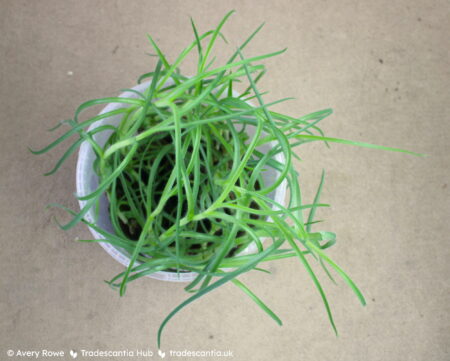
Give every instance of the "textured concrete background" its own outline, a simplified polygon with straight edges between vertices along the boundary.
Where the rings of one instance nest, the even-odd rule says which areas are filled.
[[[116,95],[121,88],[132,86],[139,75],[154,68],[155,60],[145,55],[150,49],[145,33],[152,34],[171,60],[192,39],[189,16],[193,16],[202,32],[212,28],[230,8],[238,10],[223,30],[231,45],[221,53],[229,52],[264,20],[267,25],[246,52],[248,56],[288,47],[288,53],[266,62],[269,71],[261,88],[270,90],[267,101],[291,95],[297,99],[283,105],[283,112],[298,116],[331,106],[336,112],[321,124],[327,135],[405,148],[428,154],[427,159],[335,144],[330,150],[317,143],[298,149],[305,201],[311,201],[323,167],[328,171],[322,200],[333,205],[318,215],[327,221],[319,228],[336,232],[339,241],[329,254],[353,276],[369,302],[364,309],[341,279],[337,288],[321,274],[340,333],[339,339],[333,334],[319,296],[298,260],[292,259],[270,265],[273,275],[249,274],[242,277],[285,321],[280,329],[237,289],[228,285],[189,306],[170,322],[163,338],[163,350],[233,350],[235,360],[450,360],[449,215],[450,211],[449,160],[450,109],[449,94],[450,78],[448,1],[355,1],[25,1],[1,0],[0,5],[0,153],[0,227],[1,231],[0,360],[7,360],[6,350],[110,350],[155,348],[156,329],[167,313],[186,297],[180,285],[145,279],[132,285],[123,299],[102,283],[123,269],[97,245],[76,243],[75,238],[89,238],[88,230],[82,226],[65,233],[59,230],[50,218],[58,212],[44,210],[46,203],[57,202],[76,208],[74,157],[53,177],[43,177],[62,153],[62,148],[42,157],[32,156],[25,148],[45,146],[53,137],[44,130],[71,115],[78,104],[91,98]]]

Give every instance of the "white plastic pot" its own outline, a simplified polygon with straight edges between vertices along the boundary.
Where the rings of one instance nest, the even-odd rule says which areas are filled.
[[[93,169],[93,163],[96,156],[92,148],[88,142],[84,142],[79,150],[76,175],[77,194],[82,197],[92,192],[98,187],[98,178]],[[190,282],[198,275],[193,272],[181,273],[163,271],[159,271],[147,276],[152,278],[165,281],[182,282]],[[108,205],[108,201],[106,195],[102,195],[100,199],[100,210],[96,225],[108,232],[115,233],[110,220]],[[99,242],[100,246],[117,261],[127,267],[130,261],[130,254],[125,250],[105,242]],[[280,204],[284,204],[287,184],[286,179],[277,189],[268,195],[271,198]],[[101,125],[112,125],[117,126],[123,115],[118,115],[103,119],[91,125],[89,131]],[[276,178],[278,172],[270,167],[264,174],[264,181],[266,185],[273,183]],[[102,147],[110,136],[111,131],[104,131],[94,135],[95,141]],[[110,103],[98,114],[101,114],[128,106],[120,103]],[[253,253],[257,250],[256,246],[253,242],[246,249],[239,253],[239,255]],[[146,82],[133,87],[133,89],[143,93],[150,83]],[[94,223],[94,210],[93,208],[84,216],[87,221]],[[89,226],[90,231],[95,239],[100,240],[105,238]],[[124,92],[119,97],[137,98],[137,94],[130,92]],[[279,162],[284,163],[284,157],[282,153],[278,153],[275,158]],[[258,149],[262,152],[267,152],[270,146],[266,145]],[[84,207],[86,201],[79,200],[80,209]],[[253,130],[248,127],[249,134]],[[138,265],[139,261],[134,264]]]

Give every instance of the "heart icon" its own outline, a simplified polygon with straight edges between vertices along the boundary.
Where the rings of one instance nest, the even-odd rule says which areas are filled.
[[[77,354],[78,355],[76,351],[70,350],[70,352],[69,352],[71,356],[73,359],[77,358]]]

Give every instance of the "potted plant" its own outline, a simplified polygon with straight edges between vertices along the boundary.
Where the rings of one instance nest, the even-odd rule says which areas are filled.
[[[87,224],[95,237],[90,242],[98,242],[112,255],[127,267],[107,283],[124,295],[128,284],[144,276],[151,276],[161,279],[190,282],[184,289],[192,294],[164,319],[158,333],[158,347],[164,326],[181,309],[198,298],[228,282],[232,282],[251,298],[257,305],[280,325],[282,320],[237,277],[251,270],[266,271],[261,267],[265,262],[297,257],[310,276],[321,296],[332,327],[336,329],[324,291],[309,261],[318,261],[330,277],[328,266],[340,275],[364,305],[364,297],[350,277],[327,256],[326,249],[335,243],[335,234],[328,232],[311,230],[317,208],[328,206],[319,201],[324,179],[322,175],[313,203],[303,205],[298,175],[291,160],[297,157],[294,148],[313,141],[334,142],[411,153],[403,150],[326,137],[318,126],[319,121],[332,113],[327,109],[300,117],[293,117],[270,110],[272,106],[288,99],[265,103],[257,84],[266,71],[260,61],[281,54],[284,50],[247,58],[243,54],[245,48],[262,27],[258,27],[223,65],[217,66],[211,52],[222,34],[222,27],[233,12],[229,12],[214,30],[199,34],[192,20],[194,39],[171,64],[153,39],[149,38],[158,59],[154,70],[141,76],[136,87],[126,90],[121,96],[90,100],[80,105],[72,119],[61,122],[52,131],[64,124],[70,128],[47,147],[32,153],[39,154],[47,152],[73,136],[78,136],[48,175],[53,174],[70,155],[80,148],[77,169],[77,197],[80,203],[80,211],[76,212],[59,205],[72,215],[72,220],[59,226],[65,231],[79,223]],[[179,70],[181,64],[193,51],[198,53],[197,73],[189,78]],[[97,116],[81,121],[82,111],[98,104],[108,104]],[[242,90],[236,93],[234,85],[239,83]]]

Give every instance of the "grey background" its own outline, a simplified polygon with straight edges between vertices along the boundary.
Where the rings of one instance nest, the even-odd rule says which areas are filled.
[[[327,135],[405,148],[429,155],[425,158],[340,145],[328,149],[317,143],[297,149],[303,161],[297,164],[302,180],[305,201],[311,201],[323,167],[328,171],[322,199],[333,206],[318,213],[326,222],[316,229],[335,231],[339,240],[329,255],[351,275],[366,295],[368,306],[363,308],[341,279],[337,288],[321,274],[341,336],[335,338],[317,292],[298,260],[291,259],[271,264],[272,276],[253,272],[241,278],[280,315],[285,324],[280,328],[230,284],[187,307],[170,322],[164,333],[163,350],[233,350],[235,360],[450,360],[449,216],[449,93],[450,79],[448,1],[204,1],[0,1],[0,153],[0,226],[1,232],[0,359],[7,359],[5,350],[82,350],[155,349],[156,330],[166,314],[186,297],[181,285],[145,279],[133,284],[122,299],[102,282],[123,269],[98,246],[74,241],[89,237],[88,229],[80,226],[65,233],[57,228],[51,218],[57,211],[43,209],[47,203],[58,202],[75,208],[75,156],[53,177],[43,177],[62,153],[62,149],[40,157],[32,156],[25,148],[45,146],[54,136],[44,130],[71,116],[79,103],[92,98],[117,95],[121,88],[133,86],[139,75],[154,68],[155,60],[144,54],[152,50],[144,34],[151,33],[171,60],[193,39],[188,16],[193,16],[202,32],[214,27],[230,8],[238,10],[223,30],[230,43],[219,55],[229,53],[264,20],[266,26],[245,53],[249,56],[288,47],[288,53],[266,62],[269,71],[261,87],[270,91],[267,101],[289,96],[297,98],[276,109],[295,116],[332,106],[336,112],[321,124]]]

